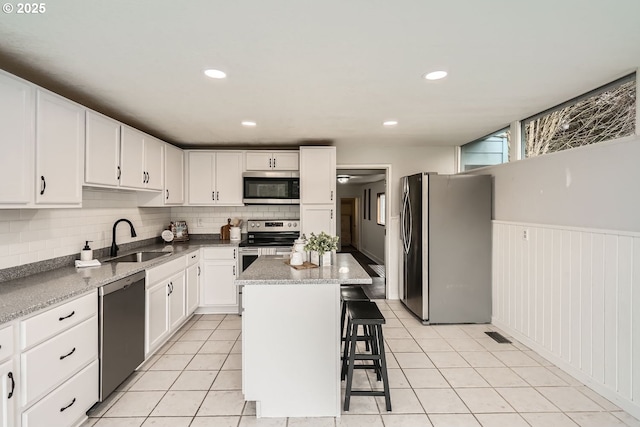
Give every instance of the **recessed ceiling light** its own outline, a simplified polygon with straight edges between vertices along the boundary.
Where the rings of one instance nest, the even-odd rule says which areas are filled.
[[[211,78],[217,79],[221,79],[226,78],[226,73],[222,71],[214,69],[208,69],[204,71],[205,75]]]
[[[242,126],[247,127],[254,127],[258,124],[254,121],[242,121],[241,124]]]
[[[398,121],[396,120],[388,120],[383,122],[383,126],[388,127],[393,127],[398,125]]]
[[[424,76],[425,79],[430,80],[438,80],[443,78],[446,77],[448,73],[445,71],[435,71],[427,73]]]

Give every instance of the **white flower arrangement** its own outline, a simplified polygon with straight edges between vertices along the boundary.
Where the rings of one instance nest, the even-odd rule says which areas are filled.
[[[326,252],[337,250],[337,244],[340,236],[331,236],[325,233],[326,232],[322,232],[317,236],[312,232],[310,236],[307,243],[304,248],[305,251],[317,251],[320,257]]]

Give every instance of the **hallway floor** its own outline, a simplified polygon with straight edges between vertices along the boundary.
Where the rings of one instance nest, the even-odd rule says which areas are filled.
[[[382,265],[375,265],[377,263],[354,247],[350,245],[343,245],[341,249],[340,253],[350,253],[369,275],[372,279],[373,283],[369,286],[364,286],[363,288],[370,299],[386,299],[386,288],[385,267]]]
[[[135,373],[105,402],[91,411],[90,418],[82,427],[249,427],[253,426],[280,427],[593,427],[640,427],[640,422],[518,342],[500,345],[485,335],[484,331],[499,331],[493,325],[463,325],[423,326],[398,301],[377,300],[387,321],[384,330],[388,362],[393,412],[386,413],[383,398],[352,396],[350,411],[337,418],[255,418],[255,403],[244,401],[241,389],[241,319],[236,315],[195,315],[140,371]],[[381,387],[374,374],[356,370],[355,385],[359,388],[369,389]]]

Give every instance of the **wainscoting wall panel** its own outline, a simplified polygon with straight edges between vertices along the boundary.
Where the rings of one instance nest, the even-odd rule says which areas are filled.
[[[493,221],[493,323],[512,335],[635,416],[640,418],[640,233]]]

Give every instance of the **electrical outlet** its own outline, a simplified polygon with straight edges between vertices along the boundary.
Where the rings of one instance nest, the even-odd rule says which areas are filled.
[[[201,218],[197,218],[197,226],[198,228],[202,228],[203,226],[203,219]]]
[[[523,232],[523,240],[528,241],[529,239],[529,231],[528,229],[524,229]]]

